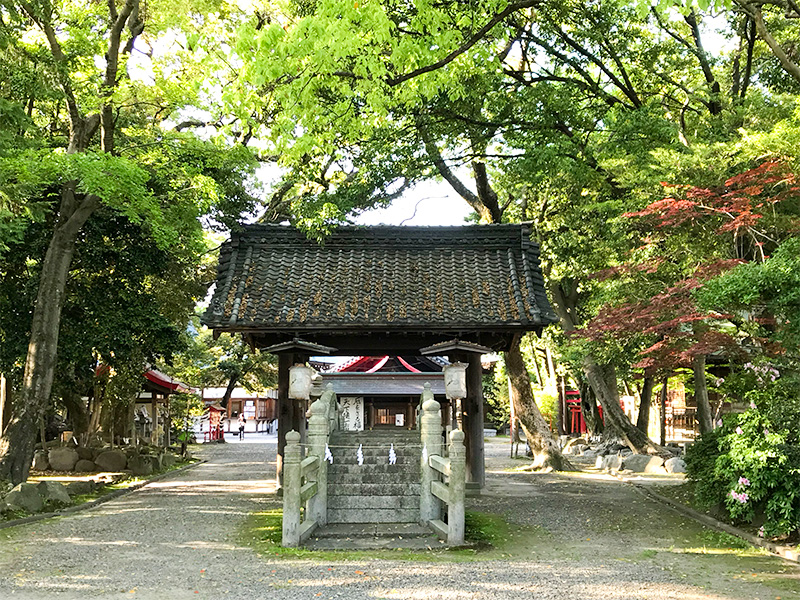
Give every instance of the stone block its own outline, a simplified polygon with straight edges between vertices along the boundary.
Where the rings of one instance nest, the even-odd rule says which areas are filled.
[[[79,458],[78,454],[75,449],[67,447],[49,449],[48,458],[51,469],[57,471],[72,471]]]
[[[21,483],[14,487],[7,495],[5,499],[12,509],[23,510],[32,513],[40,512],[43,508],[44,503],[36,484],[30,483]]]
[[[90,494],[94,492],[96,487],[94,482],[90,480],[84,481],[73,481],[66,484],[65,487],[67,492],[70,496]]]
[[[78,453],[79,459],[93,461],[95,454],[94,449],[81,446],[76,447],[76,452]]]
[[[162,457],[162,465],[165,469],[173,466],[176,464],[177,460],[176,456],[170,452],[166,452]]]
[[[42,481],[37,484],[38,491],[40,495],[45,502],[63,505],[70,504],[70,497],[65,487],[61,483],[52,481]]]
[[[669,459],[664,463],[664,467],[667,473],[686,473],[686,463],[682,458],[678,457],[674,457]]]
[[[153,470],[153,464],[152,457],[144,455],[131,457],[128,461],[128,467],[133,475],[138,476],[144,476],[152,474]]]
[[[76,463],[74,471],[77,472],[94,472],[98,471],[98,469],[94,462],[90,460],[81,459]]]
[[[50,469],[50,464],[48,458],[48,454],[46,451],[38,450],[34,454],[32,469],[36,471],[46,471]]]
[[[624,458],[622,464],[623,468],[636,473],[664,473],[663,465],[665,460],[662,457],[639,454],[633,454]]]
[[[103,471],[108,471],[115,472],[124,470],[126,467],[128,459],[124,452],[120,450],[108,450],[99,454],[94,460],[99,469]]]

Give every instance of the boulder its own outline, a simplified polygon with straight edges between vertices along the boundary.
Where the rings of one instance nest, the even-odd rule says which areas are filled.
[[[144,476],[152,474],[153,470],[153,457],[143,455],[131,457],[128,461],[128,467],[131,471],[133,475],[140,476]]]
[[[170,452],[166,452],[162,457],[162,467],[167,468],[174,466],[177,461],[176,456]]]
[[[72,471],[79,458],[78,454],[75,449],[67,447],[57,447],[49,450],[48,459],[51,469],[57,471]]]
[[[21,483],[14,487],[6,496],[5,501],[10,505],[12,509],[23,510],[31,513],[35,513],[41,511],[43,507],[43,500],[39,492],[37,485],[32,483]]]
[[[153,471],[157,471],[161,469],[163,464],[163,454],[155,454],[149,455],[152,465]]]
[[[590,448],[585,450],[584,450],[582,455],[586,458],[595,458],[598,456],[596,451]]]
[[[50,503],[65,505],[70,504],[70,497],[65,487],[60,483],[52,481],[42,481],[37,484],[38,491],[43,500]]]
[[[67,492],[70,496],[90,494],[95,491],[95,483],[89,479],[85,481],[73,481],[66,484],[65,487]]]
[[[48,458],[48,454],[46,451],[38,450],[34,454],[32,469],[36,471],[46,471],[50,469],[50,464]]]
[[[83,447],[83,446],[76,447],[76,451],[78,454],[80,460],[87,460],[92,461],[95,455],[95,454],[92,448]]]
[[[641,454],[633,454],[624,458],[622,464],[623,468],[636,473],[664,473],[664,459],[660,457]]]
[[[100,470],[115,472],[125,470],[128,460],[124,452],[120,450],[108,450],[99,454],[94,460],[95,463]]]
[[[97,467],[93,461],[89,460],[81,459],[76,464],[74,470],[76,472],[94,472],[98,471]]]
[[[610,454],[603,457],[602,462],[602,469],[611,471],[612,470],[617,471],[621,470],[622,466],[622,458],[618,455],[614,454]]]
[[[664,463],[664,467],[668,473],[686,473],[686,463],[682,458],[678,457],[674,457],[669,459]]]

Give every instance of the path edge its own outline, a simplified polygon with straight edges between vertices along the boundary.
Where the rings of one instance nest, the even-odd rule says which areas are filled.
[[[0,523],[0,530],[61,516],[66,516],[73,513],[88,510],[109,501],[123,496],[138,490],[151,483],[159,481],[169,476],[181,473],[187,471],[207,462],[207,459],[200,459],[198,461],[170,471],[165,472],[126,488],[114,491],[97,498],[78,505],[69,506],[57,511],[53,511],[45,513],[40,513],[17,519]]]
[[[647,486],[630,481],[620,474],[614,473],[617,479],[629,485],[644,495],[654,500],[670,507],[684,516],[691,518],[705,525],[743,539],[755,546],[761,547],[776,556],[795,563],[800,563],[800,549],[773,543],[709,516],[651,490]]]

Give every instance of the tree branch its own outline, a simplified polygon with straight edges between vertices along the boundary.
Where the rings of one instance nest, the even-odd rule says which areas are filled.
[[[538,6],[542,0],[525,0],[511,4],[491,19],[479,30],[463,44],[458,48],[440,60],[432,64],[414,70],[406,74],[387,79],[387,84],[391,86],[396,86],[408,80],[439,69],[448,64],[467,51],[479,41],[500,22],[507,17],[517,11],[527,8]]]

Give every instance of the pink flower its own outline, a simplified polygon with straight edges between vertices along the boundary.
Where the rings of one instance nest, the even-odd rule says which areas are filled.
[[[749,499],[748,493],[743,492],[739,493],[734,490],[730,490],[730,496],[739,502],[743,504],[747,503]]]
[[[750,482],[748,478],[744,477],[740,477],[738,483],[743,486],[745,487],[750,486]]]
[[[743,434],[743,431],[741,427],[737,426],[736,430],[735,430],[738,435],[739,433],[739,435]]]
[[[717,427],[722,427],[723,423],[722,419],[718,419],[717,422]]]
[[[758,533],[758,537],[762,537],[761,538],[765,537],[764,525],[763,527],[763,525],[759,528]]]
[[[756,409],[756,405],[754,401],[751,401],[750,404],[750,408],[752,409]]]

